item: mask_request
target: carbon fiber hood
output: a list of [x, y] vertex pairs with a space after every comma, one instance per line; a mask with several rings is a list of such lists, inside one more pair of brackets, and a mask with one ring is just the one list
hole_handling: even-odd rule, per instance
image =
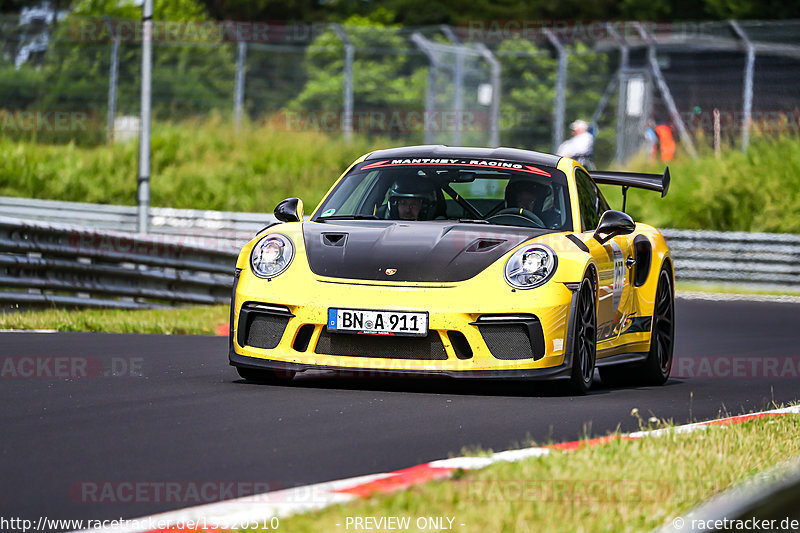
[[309, 222], [303, 224], [304, 240], [310, 268], [316, 274], [329, 277], [379, 281], [416, 282], [456, 282], [472, 278], [516, 246], [526, 240], [554, 231], [550, 230], [456, 223], [452, 221], [413, 222], [368, 220], [364, 221], [331, 221], [323, 223]]

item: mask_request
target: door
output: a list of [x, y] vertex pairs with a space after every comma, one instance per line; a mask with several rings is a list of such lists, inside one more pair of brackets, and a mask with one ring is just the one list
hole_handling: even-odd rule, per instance
[[601, 342], [613, 340], [619, 335], [620, 327], [631, 312], [632, 300], [632, 286], [630, 272], [626, 262], [633, 254], [632, 235], [625, 235], [614, 237], [603, 245], [591, 237], [603, 213], [610, 208], [600, 191], [587, 173], [579, 168], [575, 168], [575, 180], [579, 203], [581, 229], [584, 234], [583, 238], [598, 266], [598, 282], [597, 332], [598, 349], [602, 349]]

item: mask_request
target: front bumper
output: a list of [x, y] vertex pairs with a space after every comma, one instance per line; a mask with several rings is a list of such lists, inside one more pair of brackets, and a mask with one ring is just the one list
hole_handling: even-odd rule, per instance
[[[309, 276], [299, 284], [284, 276], [268, 281], [257, 278], [246, 269], [236, 279], [231, 317], [230, 363], [238, 367], [301, 371], [310, 370], [326, 370], [373, 377], [383, 375], [419, 375], [490, 379], [497, 378], [552, 379], [567, 376], [570, 370], [569, 337], [570, 313], [575, 294], [562, 283], [549, 283], [542, 287], [527, 291], [515, 291], [508, 287], [493, 286], [493, 297], [485, 298], [486, 287], [479, 287], [480, 280], [440, 284], [380, 284]], [[345, 355], [332, 348], [353, 335], [326, 332], [328, 309], [333, 307], [428, 312], [431, 350], [422, 356], [395, 350], [391, 355], [371, 353], [365, 346], [403, 345], [406, 341], [393, 337], [361, 339]], [[529, 356], [502, 352], [503, 339], [488, 338], [482, 320], [491, 317], [501, 324], [509, 316], [521, 322], [534, 316], [538, 328], [527, 327], [531, 348]], [[248, 314], [253, 315], [252, 304], [285, 310], [274, 314], [284, 316], [275, 322], [278, 333], [272, 335], [273, 342], [248, 338]]]
[[392, 369], [345, 367], [290, 363], [280, 361], [243, 356], [231, 351], [229, 355], [229, 361], [232, 366], [256, 369], [303, 372], [308, 370], [333, 372], [343, 377], [366, 378], [379, 378], [401, 376], [411, 378], [433, 377], [488, 380], [495, 379], [551, 380], [568, 378], [571, 370], [570, 360], [566, 360], [558, 366], [547, 368], [504, 370], [413, 370], [400, 368]]

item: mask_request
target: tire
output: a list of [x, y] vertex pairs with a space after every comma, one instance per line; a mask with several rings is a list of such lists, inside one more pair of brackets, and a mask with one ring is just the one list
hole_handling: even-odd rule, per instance
[[245, 380], [257, 383], [272, 384], [288, 384], [294, 377], [296, 372], [292, 370], [283, 370], [277, 371], [270, 369], [257, 369], [241, 367], [236, 367], [239, 376]]
[[600, 369], [601, 377], [604, 384], [609, 386], [632, 385], [662, 385], [669, 379], [673, 358], [674, 336], [674, 295], [669, 267], [665, 265], [661, 268], [656, 289], [653, 316], [651, 326], [651, 338], [650, 349], [644, 362], [633, 365], [616, 366]]
[[573, 336], [571, 372], [569, 382], [569, 389], [573, 394], [582, 395], [586, 394], [591, 387], [594, 374], [596, 359], [596, 337], [597, 333], [595, 299], [594, 289], [589, 278], [585, 278], [581, 284], [578, 295], [577, 306]]
[[663, 266], [659, 274], [651, 330], [651, 345], [648, 355], [641, 372], [641, 379], [643, 383], [653, 385], [662, 385], [668, 380], [671, 370], [673, 360], [674, 338], [674, 294], [670, 272], [668, 266]]

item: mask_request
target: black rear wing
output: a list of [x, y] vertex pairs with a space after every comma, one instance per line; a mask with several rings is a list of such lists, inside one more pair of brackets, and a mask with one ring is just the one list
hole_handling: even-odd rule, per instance
[[596, 183], [600, 184], [617, 185], [623, 187], [623, 194], [630, 187], [638, 188], [660, 192], [662, 198], [666, 196], [670, 185], [670, 176], [668, 167], [666, 167], [663, 175], [647, 173], [621, 172], [611, 171], [590, 171], [589, 173]]

